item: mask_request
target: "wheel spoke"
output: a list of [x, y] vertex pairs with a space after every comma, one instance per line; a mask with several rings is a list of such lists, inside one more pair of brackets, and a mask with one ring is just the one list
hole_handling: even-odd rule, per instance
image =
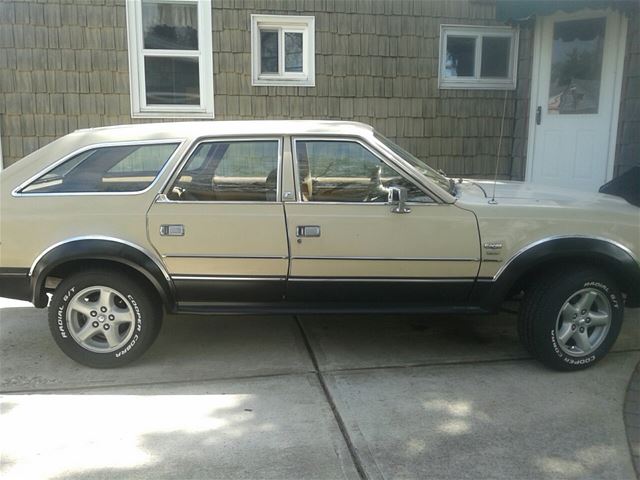
[[108, 330], [104, 330], [100, 333], [103, 333], [105, 337], [110, 348], [117, 346], [120, 342], [120, 337], [118, 333], [116, 328], [111, 328]]
[[588, 317], [591, 319], [590, 326], [607, 326], [610, 322], [610, 317], [608, 313], [600, 312], [591, 312]]
[[575, 334], [573, 337], [577, 345], [581, 350], [585, 352], [589, 352], [590, 351], [592, 346], [587, 333], [585, 330], [584, 332]]
[[122, 311], [118, 312], [114, 312], [113, 314], [115, 318], [113, 318], [115, 319], [109, 322], [113, 324], [113, 325], [128, 324], [134, 323], [133, 322], [132, 315], [127, 311]]
[[558, 333], [558, 340], [564, 344], [566, 344], [568, 340], [572, 337], [575, 331], [576, 330], [572, 330], [572, 324], [566, 321], [563, 325], [562, 329]]
[[81, 341], [85, 342], [96, 334], [98, 333], [97, 329], [93, 326], [91, 321], [87, 321], [83, 327], [76, 334], [77, 338]]
[[565, 306], [563, 307], [562, 314], [563, 318], [568, 319], [566, 320], [571, 320], [576, 317], [573, 315], [577, 316], [579, 313], [579, 308], [572, 304], [567, 302]]
[[590, 311], [593, 304], [598, 295], [596, 291], [590, 290], [585, 293], [575, 305], [577, 309], [581, 311], [583, 310]]
[[100, 296], [100, 304], [110, 310], [116, 308], [115, 302], [116, 294], [111, 290], [106, 291], [101, 289]]
[[83, 315], [89, 319], [91, 311], [95, 310], [93, 303], [86, 302], [83, 298], [76, 297], [71, 300], [68, 308]]

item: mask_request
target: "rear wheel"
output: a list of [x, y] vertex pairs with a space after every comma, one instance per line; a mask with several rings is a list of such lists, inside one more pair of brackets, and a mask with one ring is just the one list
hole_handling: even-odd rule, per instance
[[99, 368], [111, 368], [125, 365], [141, 356], [151, 345], [159, 332], [162, 320], [162, 312], [155, 297], [143, 286], [122, 272], [116, 271], [89, 271], [73, 275], [63, 281], [54, 292], [49, 310], [49, 325], [55, 341], [66, 355], [83, 365]]
[[521, 340], [530, 353], [547, 366], [557, 370], [576, 370], [585, 368], [596, 362], [606, 355], [617, 338], [622, 324], [623, 314], [623, 303], [621, 295], [614, 281], [606, 275], [594, 269], [578, 269], [570, 273], [558, 272], [549, 278], [541, 278], [526, 293], [519, 317], [519, 332]]

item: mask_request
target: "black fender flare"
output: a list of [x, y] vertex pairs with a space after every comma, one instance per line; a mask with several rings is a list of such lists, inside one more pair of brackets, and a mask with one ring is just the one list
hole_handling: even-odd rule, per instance
[[504, 264], [493, 279], [479, 279], [478, 284], [479, 288], [473, 293], [477, 300], [493, 309], [497, 308], [518, 281], [529, 272], [533, 271], [542, 264], [555, 261], [559, 263], [568, 260], [587, 260], [589, 264], [600, 266], [617, 280], [622, 291], [627, 294], [627, 305], [632, 307], [640, 306], [640, 265], [628, 249], [617, 243], [607, 239], [586, 237], [569, 237], [552, 238], [540, 241], [523, 248]]
[[145, 277], [152, 285], [169, 311], [174, 309], [175, 303], [174, 287], [171, 278], [160, 262], [153, 259], [151, 255], [141, 247], [134, 244], [116, 239], [98, 238], [88, 238], [86, 239], [76, 239], [61, 243], [49, 248], [35, 261], [30, 273], [30, 281], [33, 298], [32, 302], [37, 307], [46, 307], [48, 300], [45, 291], [45, 281], [48, 275], [56, 268], [66, 263], [81, 260], [93, 260], [108, 261], [132, 268]]

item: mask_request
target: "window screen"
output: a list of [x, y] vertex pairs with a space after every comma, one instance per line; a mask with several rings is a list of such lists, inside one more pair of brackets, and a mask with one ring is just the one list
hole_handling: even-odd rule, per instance
[[179, 143], [165, 143], [167, 144], [112, 146], [95, 148], [85, 151], [74, 156], [38, 178], [26, 187], [22, 189], [21, 193], [62, 193], [85, 192], [132, 192], [144, 190], [152, 183], [177, 147]]

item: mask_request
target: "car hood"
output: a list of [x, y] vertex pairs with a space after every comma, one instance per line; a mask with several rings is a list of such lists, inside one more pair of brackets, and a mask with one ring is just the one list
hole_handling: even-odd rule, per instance
[[[550, 205], [572, 207], [578, 206], [582, 208], [605, 207], [619, 208], [623, 206], [633, 207], [625, 200], [619, 197], [600, 193], [567, 188], [535, 184], [528, 182], [508, 181], [498, 180], [495, 185], [495, 198], [498, 203], [507, 204], [513, 204]], [[476, 180], [464, 179], [461, 183], [457, 183], [458, 198], [465, 202], [475, 203], [480, 202], [485, 203], [493, 196], [494, 182], [490, 180]]]

